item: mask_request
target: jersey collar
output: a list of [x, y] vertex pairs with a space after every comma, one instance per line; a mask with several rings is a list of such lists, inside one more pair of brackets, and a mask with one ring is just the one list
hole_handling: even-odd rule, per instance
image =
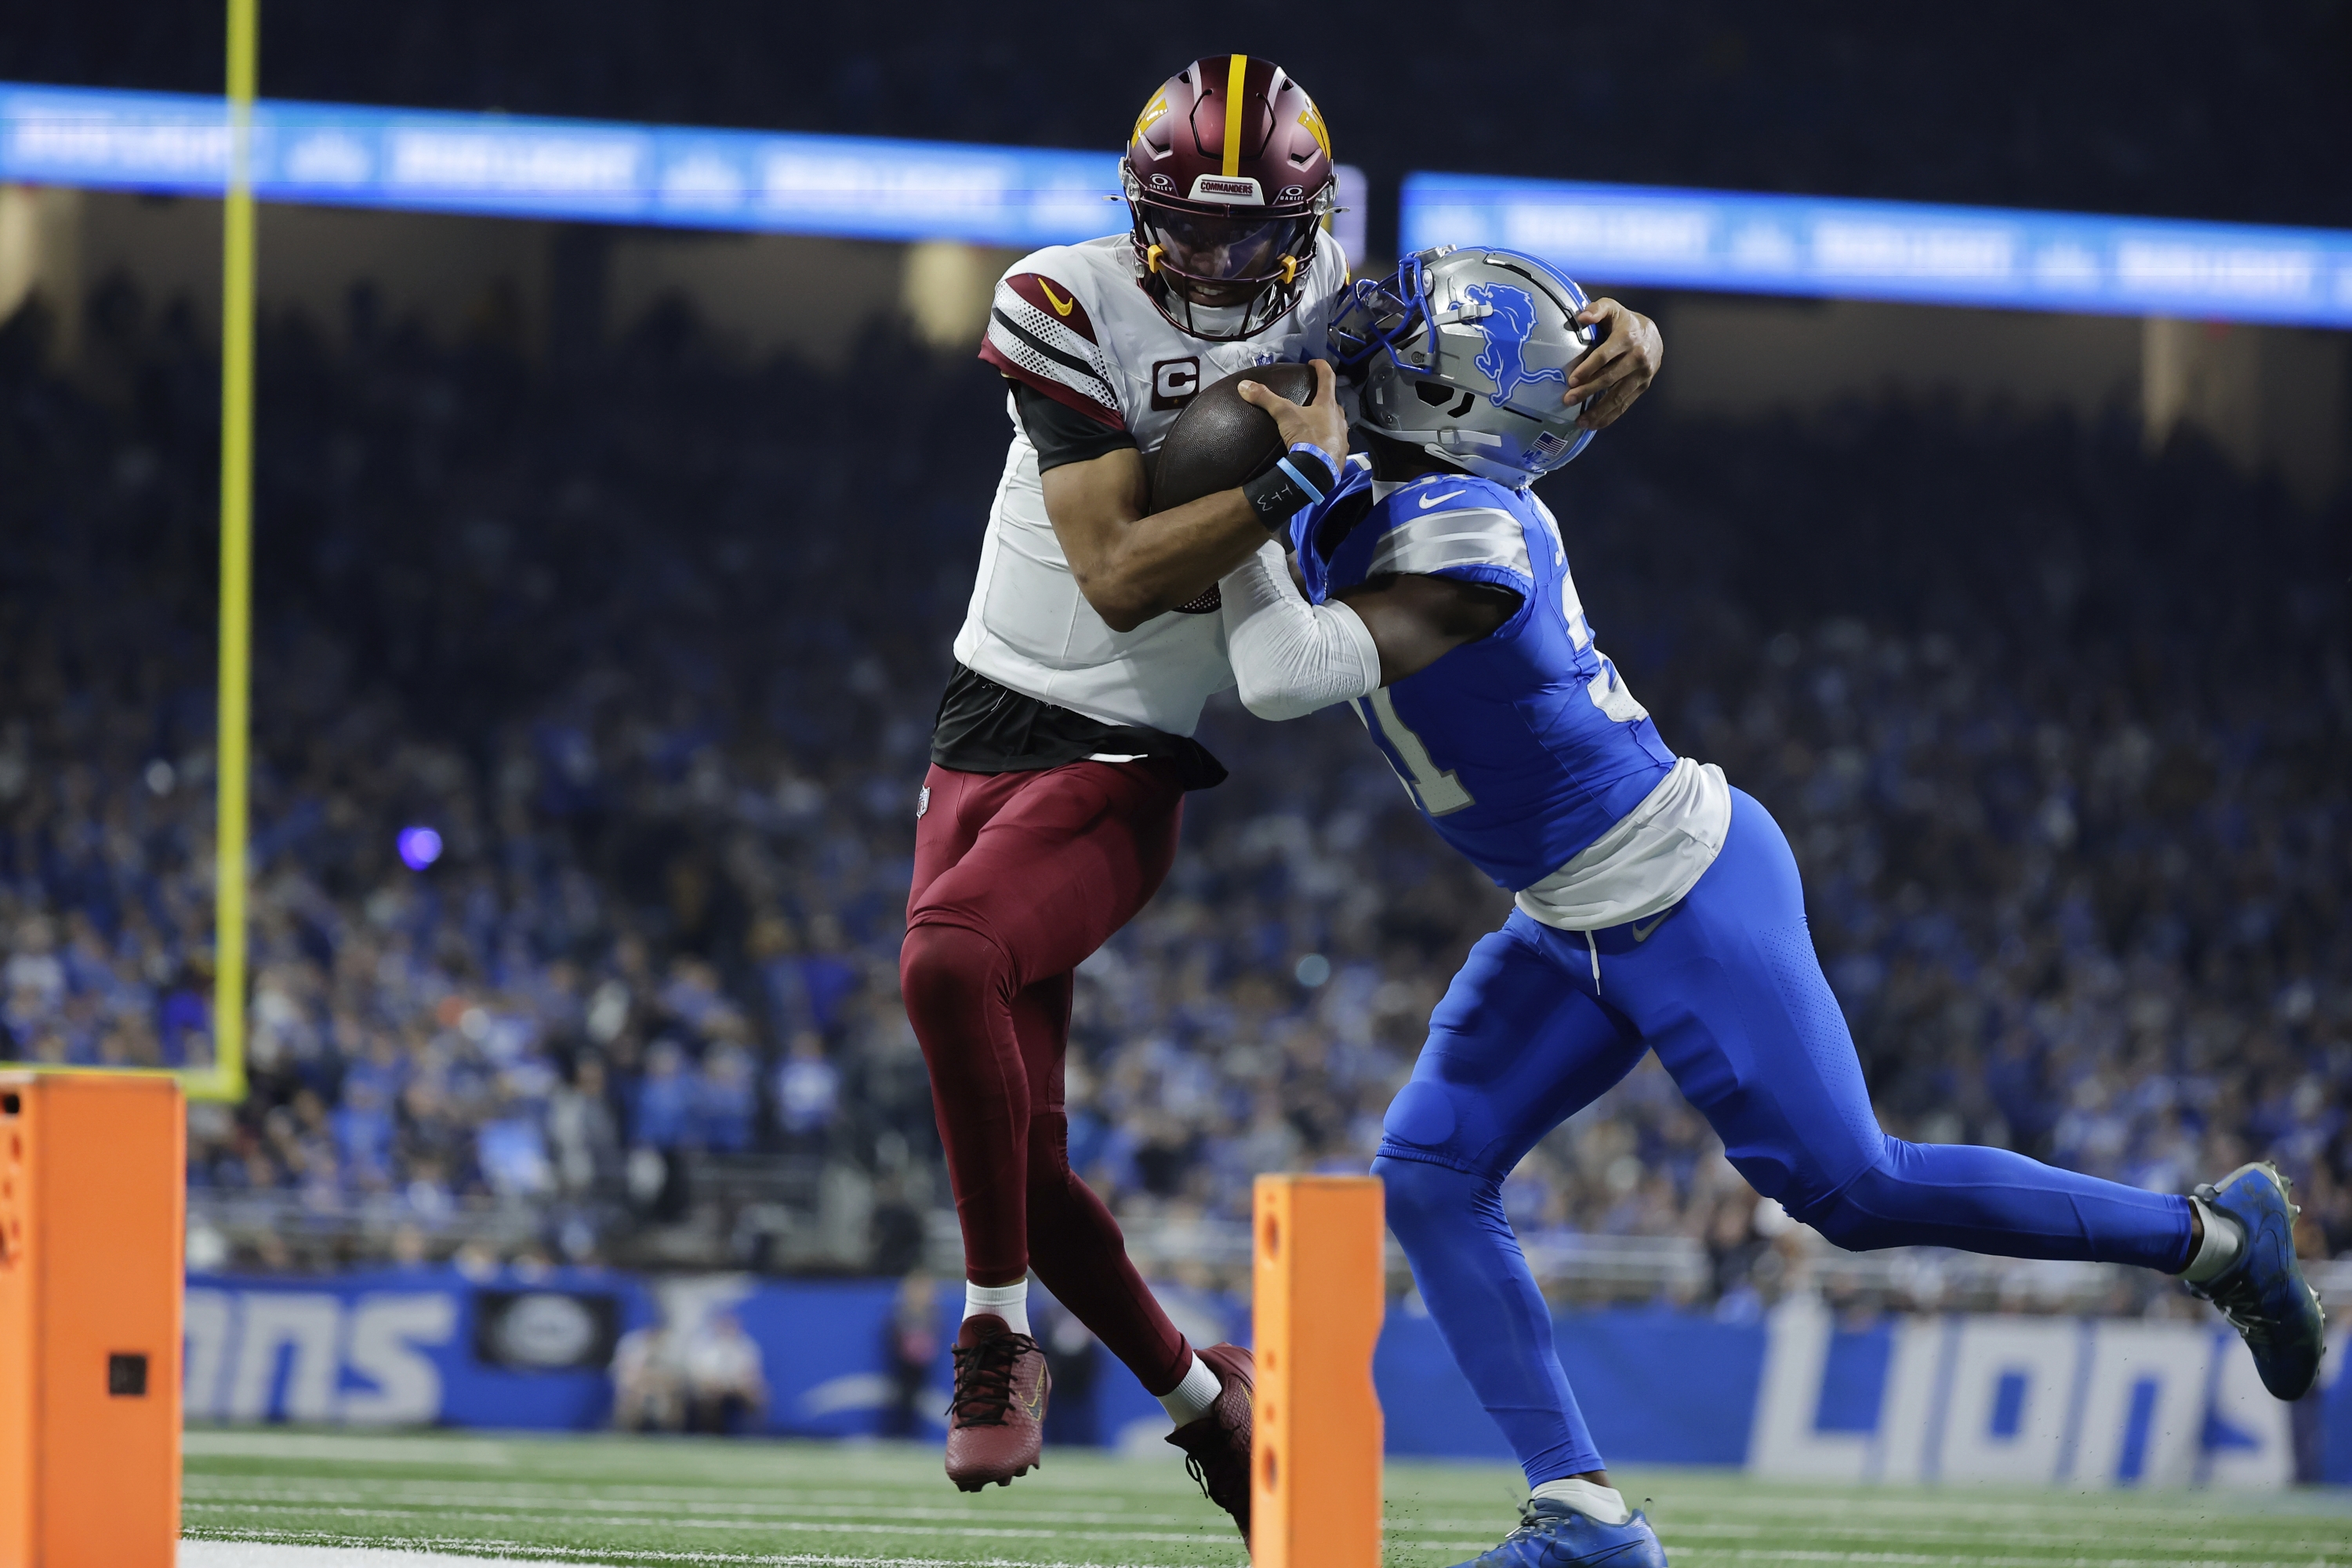
[[1440, 472], [1420, 475], [1403, 481], [1385, 481], [1375, 479], [1370, 481], [1371, 491], [1375, 503], [1386, 500], [1391, 495], [1417, 485], [1444, 481], [1457, 481], [1473, 476]]

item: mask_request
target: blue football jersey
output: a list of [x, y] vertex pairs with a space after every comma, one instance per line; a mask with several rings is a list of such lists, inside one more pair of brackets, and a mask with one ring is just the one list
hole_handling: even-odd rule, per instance
[[1318, 603], [1379, 575], [1427, 574], [1509, 587], [1523, 598], [1517, 612], [1491, 636], [1451, 650], [1427, 668], [1351, 704], [1419, 808], [1447, 841], [1507, 889], [1523, 889], [1552, 874], [1639, 805], [1677, 760], [1598, 647], [1575, 588], [1556, 519], [1532, 492], [1464, 475], [1429, 475], [1395, 487], [1373, 485], [1367, 462], [1355, 456], [1330, 498], [1293, 519], [1293, 542], [1310, 601]]

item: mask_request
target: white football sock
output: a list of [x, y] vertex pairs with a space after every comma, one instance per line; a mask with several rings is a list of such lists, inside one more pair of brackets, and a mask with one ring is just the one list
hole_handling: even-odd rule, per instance
[[1202, 1357], [1194, 1354], [1185, 1376], [1175, 1388], [1160, 1398], [1170, 1417], [1179, 1427], [1187, 1425], [1208, 1413], [1223, 1391], [1222, 1381]]
[[980, 1315], [993, 1315], [1003, 1321], [1012, 1331], [1024, 1334], [1031, 1333], [1026, 1304], [1029, 1283], [1025, 1279], [1009, 1286], [987, 1287], [967, 1282], [964, 1315], [966, 1319]]
[[2225, 1271], [2242, 1254], [2245, 1246], [2244, 1231], [2240, 1223], [2200, 1197], [2191, 1196], [2190, 1200], [2202, 1218], [2203, 1235], [2196, 1252], [2179, 1277], [2189, 1284], [2206, 1284]]
[[1633, 1514], [1618, 1490], [1578, 1479], [1564, 1479], [1546, 1482], [1533, 1489], [1532, 1496], [1562, 1501], [1574, 1510], [1605, 1525], [1618, 1526], [1629, 1523]]

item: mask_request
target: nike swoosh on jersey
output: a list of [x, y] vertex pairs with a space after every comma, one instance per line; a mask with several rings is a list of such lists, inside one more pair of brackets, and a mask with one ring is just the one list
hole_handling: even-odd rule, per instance
[[1416, 498], [1419, 510], [1426, 510], [1437, 504], [1461, 496], [1467, 492], [1460, 489], [1439, 494]]
[[1631, 922], [1630, 927], [1636, 943], [1645, 942], [1662, 923], [1675, 911], [1671, 908], [1653, 918], [1646, 925], [1637, 922]]
[[1066, 317], [1071, 313], [1075, 303], [1074, 297], [1066, 300], [1055, 294], [1049, 283], [1040, 277], [1039, 285], [1050, 304], [1060, 316]]

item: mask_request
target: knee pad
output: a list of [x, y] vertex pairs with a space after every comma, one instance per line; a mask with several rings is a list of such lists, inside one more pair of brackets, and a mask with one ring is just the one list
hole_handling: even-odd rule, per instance
[[1387, 1223], [1419, 1270], [1443, 1257], [1457, 1256], [1466, 1244], [1475, 1254], [1497, 1245], [1516, 1250], [1518, 1244], [1500, 1202], [1500, 1179], [1399, 1153], [1386, 1143], [1370, 1169], [1384, 1184]]
[[1389, 1222], [1401, 1235], [1417, 1221], [1462, 1214], [1480, 1191], [1493, 1184], [1453, 1167], [1431, 1163], [1427, 1159], [1392, 1152], [1384, 1141], [1382, 1151], [1372, 1162], [1370, 1172], [1383, 1182]]
[[1400, 1089], [1384, 1114], [1381, 1153], [1395, 1155], [1404, 1162], [1431, 1163], [1462, 1171], [1480, 1170], [1480, 1156], [1495, 1140], [1493, 1107], [1478, 1096], [1436, 1079], [1415, 1077]]
[[1903, 1244], [1905, 1238], [1895, 1233], [1907, 1215], [1912, 1190], [1895, 1171], [1896, 1140], [1888, 1138], [1887, 1145], [1864, 1172], [1837, 1190], [1789, 1207], [1791, 1215], [1812, 1227], [1834, 1245], [1850, 1251], [1866, 1251]]
[[925, 923], [910, 927], [905, 937], [900, 960], [902, 992], [910, 1017], [919, 1025], [929, 1017], [944, 1015], [951, 1020], [960, 1010], [966, 1016], [991, 989], [1010, 991], [1010, 966], [1001, 949], [987, 937], [961, 926]]

